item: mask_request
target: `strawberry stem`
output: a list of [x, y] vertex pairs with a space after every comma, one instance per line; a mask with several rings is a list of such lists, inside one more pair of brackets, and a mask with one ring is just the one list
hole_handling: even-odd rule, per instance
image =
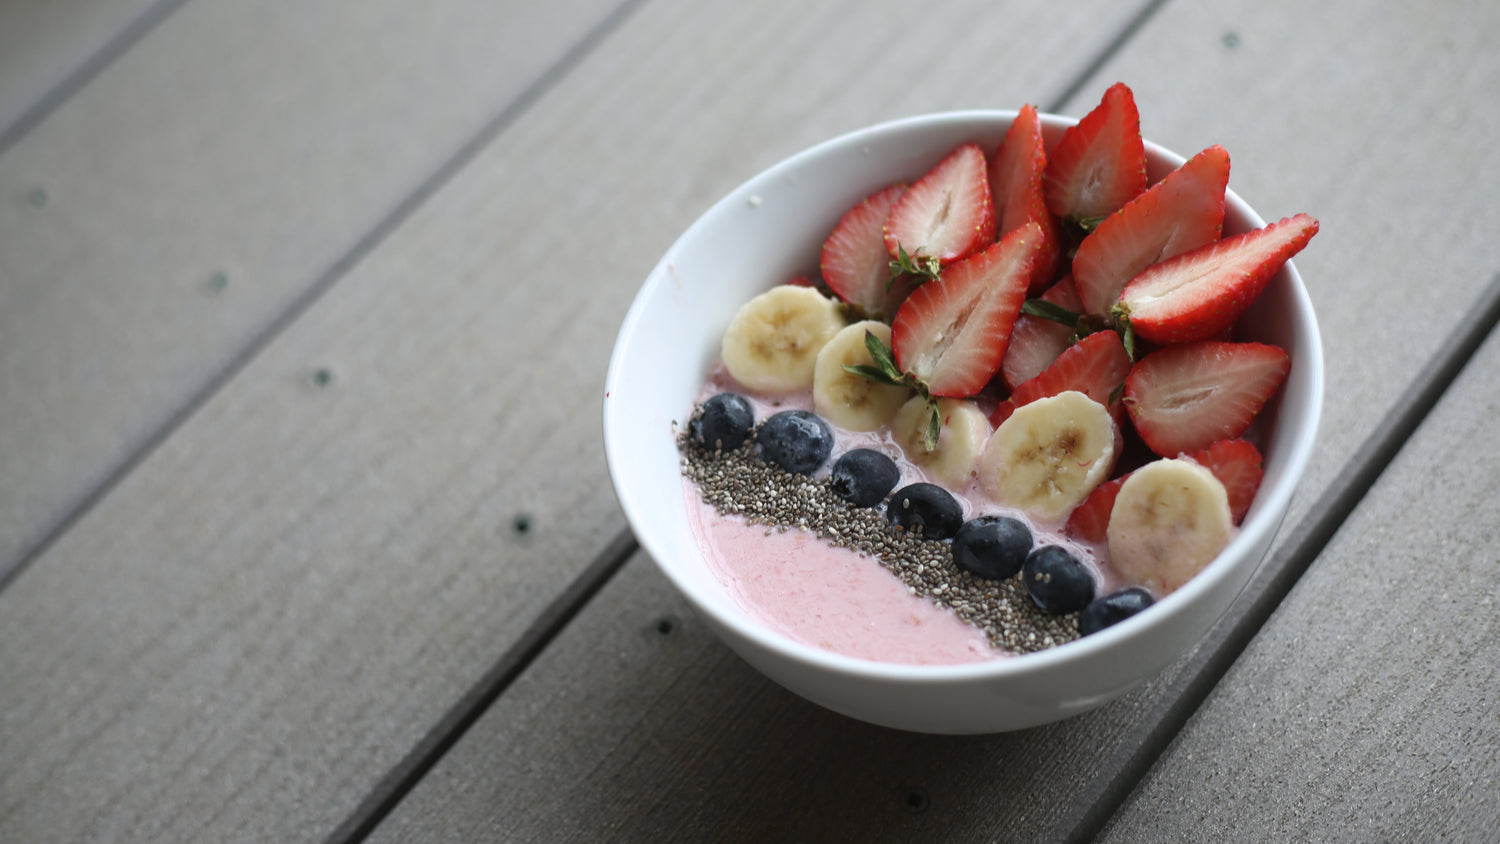
[[1056, 322], [1072, 328], [1078, 328], [1082, 315], [1060, 306], [1042, 299], [1026, 299], [1020, 311], [1024, 314]]
[[887, 293], [902, 276], [915, 276], [917, 284], [930, 280], [937, 280], [942, 267], [938, 258], [909, 254], [899, 242], [897, 258], [889, 263], [891, 274], [886, 283]]

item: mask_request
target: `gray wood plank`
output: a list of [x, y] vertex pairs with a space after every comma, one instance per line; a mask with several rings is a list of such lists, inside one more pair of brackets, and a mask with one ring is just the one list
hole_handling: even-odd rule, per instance
[[[0, 595], [0, 758], [19, 761], [0, 770], [0, 838], [71, 840], [113, 836], [153, 840], [324, 836], [340, 822], [596, 554], [622, 530], [598, 441], [598, 403], [611, 339], [638, 284], [663, 249], [694, 216], [747, 175], [808, 143], [869, 122], [919, 111], [1054, 96], [1065, 82], [1056, 55], [1094, 56], [1129, 12], [1108, 4], [1049, 12], [975, 2], [946, 6], [919, 20], [870, 4], [736, 6], [647, 3], [490, 144], [165, 438]], [[216, 267], [229, 266], [229, 287], [181, 308], [212, 311], [245, 272], [213, 251], [180, 260], [204, 271], [176, 282], [191, 289]], [[917, 66], [880, 61], [898, 40], [940, 44], [961, 30], [970, 49], [920, 51]], [[1036, 33], [995, 72], [1013, 29]], [[178, 337], [198, 355], [214, 338]], [[161, 117], [200, 123], [199, 107]], [[524, 513], [533, 528], [520, 535], [510, 525]], [[128, 318], [141, 332], [151, 325], [137, 309]], [[849, 67], [868, 67], [866, 78], [851, 83]]]
[[368, 247], [362, 238], [378, 232], [482, 129], [527, 94], [530, 87], [617, 4], [619, 0], [575, 0], [548, 6], [445, 0], [437, 4], [327, 0], [291, 5], [199, 0], [176, 11], [0, 156], [0, 406], [7, 410], [0, 432], [0, 577], [43, 544], [251, 346]]
[[1143, 831], [1162, 841], [1227, 840], [1251, 830], [1267, 840], [1491, 840], [1500, 821], [1500, 583], [1495, 577], [1500, 545], [1500, 449], [1493, 444], [1500, 398], [1500, 332], [1495, 332], [1364, 501], [1104, 830], [1105, 841], [1138, 841]]
[[[438, 840], [505, 831], [585, 838], [608, 829], [676, 839], [758, 840], [768, 831], [802, 838], [835, 831], [891, 839], [1054, 840], [1070, 834], [1171, 702], [1169, 696], [1201, 665], [1202, 653], [1189, 653], [1154, 682], [1098, 711], [1052, 726], [987, 738], [920, 737], [872, 728], [823, 713], [760, 679], [699, 632], [690, 614], [671, 648], [641, 640], [655, 616], [686, 612], [649, 572], [626, 571], [470, 732], [377, 832], [379, 840]], [[1442, 340], [1443, 327], [1455, 325], [1500, 265], [1500, 248], [1478, 224], [1497, 176], [1495, 159], [1482, 153], [1498, 116], [1483, 107], [1497, 64], [1490, 51], [1497, 15], [1474, 5], [1448, 4], [1417, 22], [1395, 6], [1376, 14], [1358, 3], [1330, 4], [1313, 11], [1288, 3], [1167, 6], [1094, 76], [1068, 110], [1086, 110], [1107, 83], [1123, 78], [1137, 90], [1147, 135], [1188, 152], [1217, 141], [1235, 157], [1231, 185], [1269, 217], [1307, 210], [1324, 220], [1323, 232], [1297, 263], [1315, 297], [1324, 328], [1330, 386], [1322, 443], [1288, 524], [1307, 513]], [[1408, 225], [1443, 237], [1398, 236]], [[901, 806], [908, 799], [928, 807], [916, 816]]]
[[50, 108], [52, 97], [66, 95], [69, 82], [112, 56], [115, 46], [126, 46], [137, 29], [149, 27], [163, 13], [178, 4], [173, 0], [126, 0], [104, 3], [87, 0], [49, 0], [45, 2], [0, 2], [0, 150], [4, 150], [18, 123], [30, 122]]

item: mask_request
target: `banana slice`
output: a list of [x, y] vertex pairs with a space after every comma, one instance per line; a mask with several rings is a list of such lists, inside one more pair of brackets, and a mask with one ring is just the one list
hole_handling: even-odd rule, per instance
[[936, 449], [926, 448], [926, 435], [931, 415], [930, 407], [925, 399], [917, 395], [901, 406], [890, 423], [893, 438], [911, 462], [920, 467], [937, 483], [952, 488], [959, 488], [971, 478], [975, 463], [990, 433], [990, 426], [986, 415], [972, 402], [963, 399], [943, 398], [936, 399], [941, 425]]
[[845, 365], [875, 365], [866, 345], [866, 332], [871, 333], [888, 346], [890, 342], [890, 327], [879, 321], [867, 320], [846, 326], [832, 337], [817, 355], [812, 390], [815, 410], [830, 422], [847, 430], [861, 432], [872, 431], [887, 424], [912, 394], [911, 389], [878, 383], [844, 370]]
[[1231, 540], [1233, 523], [1225, 487], [1209, 470], [1188, 459], [1162, 459], [1135, 470], [1122, 485], [1112, 509], [1106, 533], [1112, 565], [1126, 581], [1153, 590], [1159, 598], [1175, 590], [1215, 558]]
[[787, 392], [805, 389], [812, 385], [816, 360], [822, 346], [845, 325], [836, 303], [809, 287], [782, 285], [771, 289], [749, 300], [735, 314], [722, 338], [721, 356], [731, 376], [748, 388], [767, 392]]
[[1115, 424], [1107, 408], [1078, 391], [1067, 391], [1021, 406], [998, 427], [985, 446], [979, 460], [979, 482], [988, 494], [1001, 503], [1015, 507], [1043, 520], [1057, 521], [1066, 517], [1092, 490], [1107, 478], [1118, 454]]

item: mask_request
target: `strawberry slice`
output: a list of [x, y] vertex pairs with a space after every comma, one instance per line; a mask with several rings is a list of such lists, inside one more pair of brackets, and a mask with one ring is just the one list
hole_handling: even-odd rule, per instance
[[1290, 369], [1290, 358], [1284, 350], [1272, 345], [1249, 342], [1202, 341], [1160, 348], [1136, 362], [1125, 380], [1125, 404], [1136, 431], [1154, 454], [1169, 457], [1206, 448], [1217, 440], [1237, 437], [1244, 433], [1264, 405], [1283, 383]]
[[[1073, 342], [1074, 328], [1049, 319], [1028, 315], [1023, 313], [1015, 323], [1001, 369], [1001, 380], [1009, 390], [1038, 375], [1055, 361]], [[1081, 313], [1082, 306], [1070, 277], [1065, 277], [1042, 293], [1041, 300], [1075, 313]]]
[[1287, 260], [1300, 251], [1318, 231], [1318, 221], [1305, 214], [1298, 214], [1256, 230], [1225, 238], [1153, 265], [1127, 282], [1113, 311], [1117, 318], [1127, 318], [1137, 336], [1156, 343], [1182, 343], [1213, 337], [1233, 325]]
[[1051, 151], [1045, 173], [1045, 198], [1048, 209], [1057, 217], [1070, 220], [1088, 230], [1146, 189], [1145, 151], [1140, 132], [1139, 114], [1131, 90], [1122, 83], [1116, 83], [1106, 91], [1099, 105], [1066, 130]]
[[1199, 153], [1105, 219], [1079, 244], [1071, 269], [1086, 312], [1107, 317], [1127, 282], [1151, 264], [1220, 240], [1230, 166], [1229, 155], [1217, 144]]
[[884, 243], [889, 256], [896, 259], [902, 250], [914, 257], [935, 258], [945, 266], [977, 252], [995, 242], [997, 225], [994, 204], [988, 181], [986, 156], [979, 146], [971, 143], [960, 145], [910, 187], [892, 207], [884, 228]]
[[892, 302], [888, 282], [891, 277], [890, 256], [885, 249], [884, 226], [891, 209], [907, 188], [900, 184], [887, 187], [867, 197], [844, 214], [823, 244], [820, 256], [820, 267], [823, 278], [831, 290], [846, 302], [858, 306], [871, 315], [891, 314], [899, 302]]
[[1043, 250], [1033, 271], [1028, 294], [1034, 295], [1046, 289], [1056, 277], [1060, 262], [1060, 234], [1055, 220], [1047, 208], [1043, 195], [1043, 178], [1047, 160], [1040, 122], [1036, 108], [1028, 103], [1022, 107], [989, 164], [989, 181], [994, 200], [998, 222], [998, 232], [1002, 235], [1028, 222], [1038, 223], [1042, 227], [1044, 238]]
[[1227, 491], [1231, 514], [1235, 523], [1239, 524], [1246, 515], [1263, 478], [1262, 456], [1253, 444], [1243, 439], [1227, 439], [1217, 441], [1206, 448], [1185, 455], [1207, 468], [1219, 479]]
[[976, 395], [996, 372], [1005, 353], [1011, 331], [1022, 306], [1031, 271], [1041, 247], [1042, 235], [1038, 225], [1029, 222], [978, 254], [946, 268], [937, 280], [919, 286], [899, 308], [892, 324], [891, 343], [897, 368], [923, 384], [931, 395], [957, 397]]
[[1069, 390], [1081, 392], [1097, 402], [1107, 406], [1131, 369], [1131, 361], [1118, 334], [1106, 329], [1084, 337], [1067, 349], [1044, 372], [1016, 387], [1008, 400], [1000, 403], [990, 417], [991, 424], [997, 427], [1016, 409], [1039, 399], [1050, 397]]
[[1092, 543], [1103, 543], [1107, 541], [1107, 529], [1113, 505], [1128, 474], [1105, 482], [1094, 489], [1074, 510], [1069, 516], [1064, 528], [1065, 533], [1073, 538]]

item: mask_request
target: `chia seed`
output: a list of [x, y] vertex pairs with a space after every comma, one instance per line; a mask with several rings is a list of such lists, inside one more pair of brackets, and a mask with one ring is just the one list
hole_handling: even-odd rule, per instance
[[999, 581], [979, 578], [955, 566], [949, 540], [927, 540], [889, 524], [881, 506], [865, 508], [853, 506], [833, 492], [827, 479], [792, 474], [757, 457], [753, 435], [736, 450], [710, 449], [680, 432], [678, 438], [683, 474], [697, 486], [702, 500], [724, 515], [737, 515], [772, 532], [801, 527], [832, 545], [852, 550], [873, 559], [901, 580], [910, 591], [954, 612], [959, 618], [983, 631], [993, 647], [1016, 655], [1039, 651], [1077, 639], [1077, 613], [1051, 615], [1034, 606], [1018, 575]]

